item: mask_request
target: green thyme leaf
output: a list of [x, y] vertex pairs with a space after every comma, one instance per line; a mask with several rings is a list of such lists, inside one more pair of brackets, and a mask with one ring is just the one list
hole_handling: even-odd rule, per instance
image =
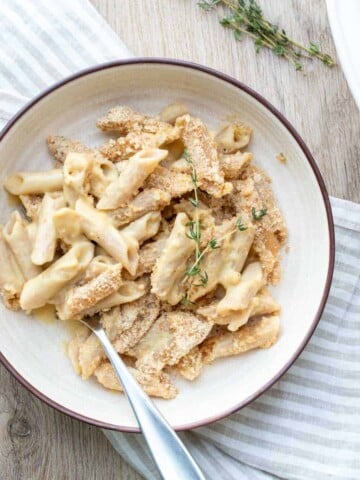
[[267, 209], [266, 208], [260, 209], [258, 212], [253, 206], [252, 211], [252, 216], [255, 221], [257, 221], [264, 217], [267, 213]]

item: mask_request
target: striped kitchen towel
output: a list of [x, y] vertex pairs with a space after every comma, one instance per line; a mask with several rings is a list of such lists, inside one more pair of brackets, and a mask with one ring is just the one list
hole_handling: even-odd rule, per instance
[[[276, 385], [249, 406], [219, 422], [181, 435], [203, 470], [207, 478], [216, 480], [269, 479], [282, 477], [288, 479], [324, 479], [355, 480], [360, 476], [360, 205], [332, 198], [332, 204], [336, 229], [336, 265], [332, 289], [324, 314], [314, 335], [302, 355]], [[64, 0], [50, 2], [46, 0], [9, 0], [0, 4], [1, 67], [0, 72], [0, 122], [1, 126], [29, 99], [51, 83], [87, 66], [132, 55], [87, 0]], [[140, 435], [104, 431], [121, 456], [146, 478], [153, 480], [159, 477]]]

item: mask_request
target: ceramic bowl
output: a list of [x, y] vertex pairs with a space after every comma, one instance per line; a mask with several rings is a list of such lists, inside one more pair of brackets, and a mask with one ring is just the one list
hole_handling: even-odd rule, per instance
[[[53, 161], [47, 150], [45, 139], [50, 133], [78, 138], [88, 145], [100, 145], [105, 135], [95, 128], [95, 120], [114, 105], [124, 104], [149, 114], [156, 114], [165, 105], [174, 102], [184, 103], [214, 130], [235, 114], [255, 128], [250, 150], [254, 152], [255, 162], [266, 170], [272, 179], [275, 193], [289, 229], [289, 249], [283, 256], [283, 279], [273, 291], [275, 297], [282, 306], [281, 333], [278, 342], [270, 349], [253, 351], [240, 356], [217, 361], [212, 366], [205, 368], [200, 378], [193, 382], [176, 379], [180, 393], [174, 401], [155, 400], [160, 410], [176, 429], [188, 429], [215, 421], [247, 405], [277, 381], [298, 357], [311, 336], [320, 318], [329, 290], [333, 268], [334, 252], [333, 223], [326, 189], [315, 162], [303, 141], [285, 118], [261, 96], [236, 80], [206, 67], [178, 61], [155, 59], [136, 59], [99, 65], [81, 72], [49, 88], [21, 110], [9, 123], [1, 134], [0, 153], [0, 181], [14, 171], [25, 170], [51, 169]], [[124, 396], [104, 389], [94, 381], [83, 381], [74, 371], [63, 346], [69, 337], [69, 331], [61, 322], [45, 323], [23, 314], [9, 311], [0, 304], [0, 341], [1, 361], [24, 386], [45, 402], [70, 416], [102, 427], [125, 431], [137, 431], [136, 421]], [[0, 222], [4, 223], [13, 207], [2, 190]], [[287, 156], [287, 164], [282, 164], [275, 157], [281, 151]]]

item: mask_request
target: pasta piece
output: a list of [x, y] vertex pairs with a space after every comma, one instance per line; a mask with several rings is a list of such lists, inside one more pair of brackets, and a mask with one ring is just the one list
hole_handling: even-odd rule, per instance
[[139, 254], [139, 262], [136, 274], [137, 277], [142, 275], [145, 273], [151, 273], [155, 266], [157, 260], [160, 256], [164, 249], [166, 242], [167, 236], [162, 236], [154, 241], [148, 243], [141, 248]]
[[249, 165], [253, 158], [253, 154], [248, 152], [238, 152], [234, 154], [223, 155], [219, 157], [219, 162], [221, 170], [224, 172], [225, 179], [229, 180], [238, 179], [245, 167]]
[[53, 260], [55, 254], [57, 234], [53, 220], [53, 216], [55, 212], [64, 206], [64, 199], [62, 194], [59, 192], [57, 193], [46, 193], [43, 198], [39, 214], [34, 242], [31, 255], [31, 261], [36, 265], [42, 265]]
[[137, 358], [136, 367], [142, 370], [154, 370], [159, 371], [167, 365], [174, 365], [194, 347], [200, 343], [206, 338], [210, 331], [212, 326], [211, 322], [205, 321], [188, 312], [176, 311], [163, 313], [155, 322], [147, 333], [134, 348], [131, 353]]
[[246, 309], [249, 305], [252, 299], [265, 283], [265, 281], [261, 265], [259, 262], [255, 262], [248, 265], [244, 270], [240, 279], [237, 283], [229, 284], [226, 290], [226, 294], [219, 303], [217, 307], [217, 313], [220, 315], [226, 315], [231, 312]]
[[88, 147], [81, 143], [80, 141], [62, 136], [48, 136], [47, 140], [47, 144], [49, 151], [56, 161], [63, 164], [69, 152], [82, 153], [94, 155], [100, 153]]
[[0, 262], [1, 266], [0, 271], [0, 292], [6, 307], [12, 310], [19, 310], [19, 298], [25, 280], [21, 271], [9, 246], [3, 236], [3, 227], [0, 225]]
[[33, 264], [31, 260], [32, 245], [27, 226], [30, 224], [20, 216], [19, 212], [15, 211], [11, 215], [3, 230], [3, 235], [14, 255], [24, 278], [28, 280], [36, 276], [41, 272], [41, 268]]
[[90, 329], [84, 325], [79, 323], [76, 327], [76, 329], [67, 347], [67, 352], [76, 373], [80, 375], [81, 371], [79, 363], [79, 351], [80, 347], [90, 335], [91, 333]]
[[[134, 377], [145, 392], [148, 395], [152, 397], [157, 397], [165, 399], [171, 399], [175, 398], [178, 392], [175, 386], [171, 382], [169, 376], [162, 372], [156, 373], [143, 372], [128, 366], [129, 371]], [[118, 379], [110, 362], [105, 362], [95, 370], [94, 374], [100, 384], [102, 384], [107, 389], [119, 391], [123, 391]]]
[[40, 195], [20, 195], [19, 197], [25, 210], [26, 216], [32, 220], [32, 221], [36, 221], [38, 217], [42, 201], [42, 196]]
[[219, 325], [227, 325], [229, 331], [235, 331], [248, 322], [249, 318], [254, 316], [277, 313], [279, 312], [280, 308], [276, 301], [273, 298], [270, 293], [266, 288], [262, 288], [255, 297], [254, 296], [249, 305], [246, 309], [232, 312], [224, 316], [220, 316], [217, 312], [217, 306], [220, 301], [217, 300], [205, 306], [201, 306], [197, 309], [197, 313], [200, 314], [209, 320]]
[[64, 170], [64, 195], [67, 205], [73, 208], [78, 198], [83, 197], [87, 197], [90, 191], [90, 178], [93, 166], [93, 159], [91, 156], [84, 153], [77, 153], [71, 152], [65, 157], [63, 172]]
[[187, 267], [186, 263], [188, 259], [194, 251], [195, 247], [194, 241], [186, 236], [187, 230], [186, 224], [190, 221], [185, 213], [179, 213], [176, 218], [173, 228], [167, 240], [163, 251], [157, 262], [151, 278], [152, 284], [152, 292], [160, 299], [174, 305], [180, 302], [184, 292], [182, 281]]
[[[138, 343], [149, 330], [158, 316], [160, 311], [160, 304], [157, 298], [153, 294], [148, 294], [136, 302], [124, 304], [121, 308], [120, 313], [123, 324], [122, 331], [117, 333], [114, 341], [114, 345], [117, 352], [130, 354], [131, 349]], [[105, 326], [108, 319], [104, 314], [102, 321]]]
[[115, 182], [118, 176], [118, 171], [115, 165], [110, 161], [98, 152], [94, 155], [92, 168], [90, 176], [90, 193], [94, 196], [98, 198], [103, 196], [107, 188], [111, 183]]
[[101, 212], [90, 205], [82, 199], [76, 201], [75, 209], [79, 216], [81, 229], [88, 238], [96, 242], [103, 247], [106, 252], [116, 260], [121, 263], [126, 270], [131, 274], [135, 274], [138, 262], [138, 242], [128, 236], [122, 235], [112, 224], [110, 219], [105, 213]]
[[90, 193], [98, 198], [102, 195], [108, 185], [117, 178], [116, 169], [112, 162], [111, 162], [97, 150], [87, 147], [77, 140], [70, 139], [62, 136], [49, 136], [47, 140], [49, 151], [59, 163], [64, 163], [66, 158], [69, 153], [83, 154], [92, 159], [93, 164], [90, 179]]
[[[160, 308], [159, 302], [156, 297], [150, 294], [143, 297], [133, 302], [119, 306], [102, 315], [101, 322], [106, 333], [109, 339], [118, 353], [127, 353], [129, 349], [136, 345], [139, 341], [149, 329], [158, 316]], [[103, 349], [95, 334], [91, 334], [84, 343], [80, 346], [78, 362], [81, 374], [84, 379], [88, 378], [93, 374], [95, 370], [106, 357]]]
[[104, 131], [115, 131], [122, 135], [126, 135], [130, 132], [140, 133], [141, 132], [151, 133], [155, 134], [163, 130], [173, 129], [169, 124], [151, 117], [143, 115], [126, 106], [117, 106], [111, 109], [110, 109], [106, 116], [101, 118], [97, 122], [97, 127]]
[[210, 292], [220, 283], [225, 289], [229, 288], [232, 284], [237, 284], [240, 279], [240, 272], [244, 265], [254, 238], [254, 229], [251, 224], [247, 224], [247, 229], [243, 231], [236, 230], [235, 220], [225, 222], [215, 228], [214, 238], [220, 241], [220, 248], [209, 252], [204, 257], [202, 264], [202, 269], [208, 274], [208, 280], [205, 286], [192, 287], [189, 294], [191, 301], [194, 301]]
[[95, 306], [85, 311], [83, 315], [86, 316], [92, 316], [100, 312], [105, 312], [113, 307], [121, 305], [127, 303], [133, 302], [141, 297], [146, 294], [147, 288], [147, 283], [141, 280], [137, 281], [124, 281], [120, 286], [118, 290], [97, 303]]
[[[218, 160], [220, 169], [223, 173], [226, 180], [238, 179], [245, 167], [247, 167], [253, 158], [253, 154], [248, 152], [238, 152], [234, 154], [223, 155], [219, 156]], [[191, 167], [187, 161], [182, 157], [177, 160], [171, 164], [170, 169], [178, 172], [190, 174], [191, 172]]]
[[114, 259], [110, 257], [105, 254], [97, 254], [95, 250], [95, 255], [89, 264], [87, 268], [77, 284], [82, 285], [86, 284], [97, 277], [101, 274], [110, 269], [117, 263]]
[[126, 161], [134, 155], [144, 149], [155, 149], [163, 147], [167, 142], [167, 133], [158, 134], [129, 132], [125, 137], [120, 137], [115, 140], [111, 139], [101, 146], [101, 153], [110, 161], [115, 163], [116, 165], [121, 164]]
[[215, 143], [211, 138], [207, 129], [201, 120], [193, 118], [189, 115], [185, 115], [176, 119], [176, 125], [182, 129], [182, 138], [189, 155], [195, 167], [200, 188], [216, 198], [222, 197], [232, 191], [232, 184], [224, 181], [224, 176], [219, 166], [217, 152]]
[[95, 306], [97, 303], [118, 290], [123, 281], [121, 276], [122, 264], [115, 264], [113, 265], [108, 265], [107, 269], [84, 285], [76, 286], [70, 288], [66, 295], [63, 303], [57, 306], [57, 314], [61, 320], [72, 320], [82, 318], [87, 310]]
[[180, 360], [174, 367], [174, 370], [188, 380], [192, 381], [197, 378], [200, 374], [203, 366], [202, 359], [202, 355], [200, 350], [198, 346], [196, 346], [191, 350], [184, 356]]
[[251, 138], [252, 128], [248, 125], [243, 123], [237, 122], [226, 126], [216, 135], [215, 140], [218, 146], [219, 150], [223, 153], [233, 153], [241, 149], [246, 147], [249, 143]]
[[127, 226], [121, 230], [121, 234], [132, 239], [136, 239], [139, 245], [156, 235], [159, 229], [161, 220], [161, 216], [160, 212], [149, 212], [138, 219], [134, 221]]
[[61, 208], [53, 214], [53, 222], [55, 229], [57, 238], [58, 238], [65, 242], [66, 244], [71, 245], [78, 241], [86, 240], [85, 236], [82, 235], [82, 231], [80, 222], [80, 218], [79, 214], [72, 209], [68, 208]]
[[176, 161], [178, 161], [183, 154], [184, 150], [184, 145], [181, 139], [178, 139], [166, 145], [166, 147], [165, 147], [168, 152], [168, 156], [165, 160], [161, 162], [161, 166], [165, 167], [166, 168], [170, 168], [172, 164]]
[[37, 232], [38, 229], [37, 222], [33, 221], [26, 225], [26, 229], [30, 243], [32, 246], [33, 247], [35, 243]]
[[40, 274], [26, 282], [22, 291], [20, 298], [20, 303], [22, 310], [29, 311], [42, 306], [49, 302], [57, 293], [76, 277], [84, 271], [92, 259], [94, 251], [94, 246], [89, 242], [78, 242], [66, 253]]
[[203, 363], [208, 364], [219, 358], [230, 356], [237, 355], [256, 348], [268, 348], [275, 343], [279, 333], [279, 317], [275, 315], [273, 316], [266, 316], [256, 319], [250, 321], [236, 332], [226, 332], [220, 333], [205, 340], [200, 347]]
[[207, 336], [210, 331], [212, 326], [211, 322], [205, 321], [188, 312], [175, 311], [173, 312], [165, 312], [159, 317], [147, 333], [134, 348], [131, 353], [137, 358], [136, 365], [140, 370], [153, 369], [159, 371], [167, 365], [174, 365], [194, 347], [203, 341]]
[[155, 169], [155, 171], [149, 177], [145, 183], [144, 188], [153, 188], [160, 189], [168, 193], [172, 198], [176, 198], [181, 196], [193, 190], [193, 184], [190, 175], [176, 172], [160, 166]]
[[178, 103], [174, 103], [169, 105], [168, 105], [162, 109], [159, 115], [161, 121], [166, 122], [172, 124], [174, 124], [177, 118], [184, 115], [188, 113], [188, 110], [186, 106], [182, 104]]
[[5, 190], [14, 195], [20, 195], [41, 194], [47, 192], [61, 191], [63, 184], [63, 173], [61, 169], [53, 169], [53, 170], [37, 172], [19, 172], [12, 175], [7, 178], [4, 183]]
[[121, 137], [116, 140], [111, 140], [104, 145], [101, 150], [104, 155], [110, 160], [116, 162], [130, 157], [139, 151], [146, 148], [158, 148], [173, 142], [179, 138], [179, 129], [157, 119], [145, 116], [133, 111], [128, 107], [120, 106], [111, 109], [105, 117], [99, 120], [97, 124], [99, 128], [105, 131], [116, 131], [125, 136]]
[[108, 214], [111, 219], [114, 226], [117, 227], [121, 227], [135, 220], [145, 214], [152, 211], [161, 210], [170, 203], [171, 198], [169, 193], [155, 188], [147, 189], [141, 192], [126, 206], [113, 210], [108, 211]]
[[199, 220], [201, 225], [201, 232], [200, 247], [205, 248], [210, 240], [214, 237], [214, 232], [215, 228], [214, 221], [211, 210], [209, 209], [200, 201], [196, 209], [193, 204], [186, 199], [182, 199], [180, 202], [174, 205], [174, 212], [177, 213], [184, 212], [191, 220], [195, 220], [196, 216]]
[[285, 223], [280, 211], [276, 204], [270, 180], [264, 172], [259, 168], [251, 164], [244, 170], [245, 178], [243, 179], [234, 181], [235, 191], [231, 195], [240, 215], [246, 214], [251, 218], [253, 210], [258, 211], [262, 209], [266, 209], [266, 215], [254, 224], [256, 231], [253, 246], [254, 253], [258, 256], [268, 282], [274, 285], [278, 283], [281, 277], [280, 256], [280, 249], [285, 244], [287, 237], [287, 231]]
[[100, 199], [96, 208], [108, 210], [117, 208], [123, 205], [135, 195], [146, 179], [155, 169], [158, 165], [167, 155], [167, 151], [158, 149], [145, 149], [135, 154], [129, 161], [125, 168], [120, 175], [117, 180], [110, 184], [106, 189], [103, 196]]

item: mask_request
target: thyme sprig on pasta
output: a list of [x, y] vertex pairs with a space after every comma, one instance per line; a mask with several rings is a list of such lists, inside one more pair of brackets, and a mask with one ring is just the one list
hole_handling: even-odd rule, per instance
[[[198, 192], [197, 175], [196, 168], [186, 148], [183, 153], [183, 157], [190, 166], [191, 168], [191, 178], [193, 186], [193, 196], [188, 199], [195, 209], [193, 220], [185, 224], [190, 228], [186, 234], [188, 238], [194, 240], [195, 244], [195, 263], [185, 271], [185, 279], [191, 277], [191, 281], [190, 286], [205, 286], [208, 281], [208, 277], [207, 273], [201, 270], [200, 262], [202, 258], [200, 247], [201, 237], [201, 231], [202, 227], [200, 222], [199, 213], [199, 205]], [[198, 279], [199, 283], [194, 283], [196, 276]]]
[[[188, 198], [194, 209], [193, 219], [185, 224], [190, 228], [186, 233], [187, 237], [195, 242], [195, 259], [192, 265], [185, 271], [183, 283], [191, 279], [188, 288], [188, 292], [194, 287], [205, 287], [208, 282], [208, 273], [201, 268], [201, 263], [206, 253], [212, 250], [220, 248], [223, 241], [232, 235], [237, 231], [244, 231], [248, 228], [243, 223], [240, 216], [235, 223], [235, 228], [228, 232], [218, 239], [214, 238], [209, 240], [205, 248], [201, 249], [201, 232], [202, 228], [199, 215], [199, 204], [198, 191], [197, 174], [195, 166], [187, 149], [185, 149], [182, 156], [191, 168], [191, 176], [193, 187], [193, 197]], [[252, 216], [254, 220], [259, 220], [267, 213], [267, 209], [262, 209], [257, 212], [254, 207], [252, 210]], [[186, 294], [182, 299], [182, 304], [189, 306], [194, 305]]]
[[220, 19], [221, 25], [232, 30], [236, 40], [241, 40], [244, 35], [251, 37], [253, 39], [257, 54], [264, 47], [269, 49], [276, 55], [284, 58], [295, 67], [296, 70], [303, 70], [303, 64], [299, 59], [306, 58], [315, 58], [319, 60], [329, 67], [336, 65], [330, 55], [321, 52], [319, 46], [312, 41], [308, 46], [303, 45], [289, 37], [285, 31], [265, 18], [261, 8], [255, 0], [202, 0], [198, 2], [199, 7], [206, 11], [209, 11], [220, 5], [230, 8], [231, 14]]
[[257, 212], [254, 206], [251, 211], [252, 215], [252, 218], [256, 221], [257, 221], [264, 217], [267, 213], [267, 209], [265, 208], [263, 208], [258, 211]]

